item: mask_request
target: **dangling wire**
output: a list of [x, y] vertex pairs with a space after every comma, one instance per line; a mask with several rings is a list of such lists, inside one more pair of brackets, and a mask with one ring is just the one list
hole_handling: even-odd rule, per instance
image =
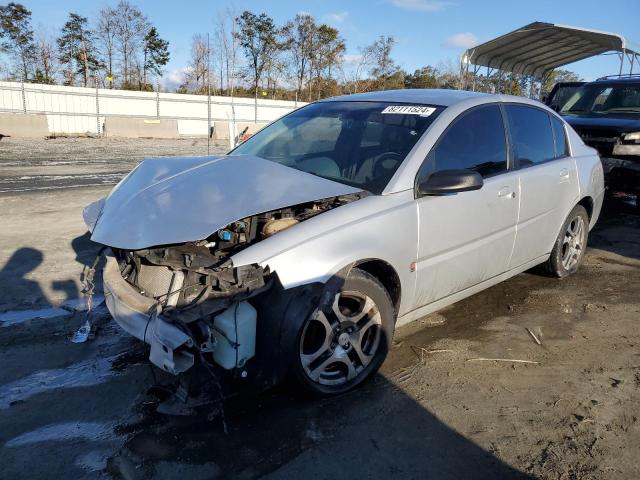
[[228, 435], [228, 427], [224, 411], [224, 396], [222, 386], [220, 383], [218, 376], [213, 370], [205, 358], [201, 351], [200, 353], [200, 357], [203, 364], [212, 377], [217, 388], [219, 393], [219, 404], [221, 420], [223, 426], [223, 430], [226, 435]]

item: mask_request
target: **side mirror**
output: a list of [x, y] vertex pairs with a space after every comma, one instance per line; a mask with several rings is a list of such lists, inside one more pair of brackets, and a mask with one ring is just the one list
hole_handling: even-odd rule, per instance
[[466, 169], [461, 169], [457, 170], [444, 170], [435, 172], [426, 179], [418, 184], [418, 193], [420, 196], [429, 195], [443, 195], [480, 189], [483, 185], [483, 177], [477, 172]]

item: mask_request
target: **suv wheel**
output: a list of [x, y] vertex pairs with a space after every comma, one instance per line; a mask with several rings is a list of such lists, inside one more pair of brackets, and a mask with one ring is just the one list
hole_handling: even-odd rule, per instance
[[546, 268], [549, 273], [557, 277], [562, 278], [575, 273], [583, 262], [587, 244], [588, 237], [589, 221], [588, 215], [583, 206], [577, 205], [571, 212], [565, 221], [557, 238], [549, 259], [546, 264]]
[[394, 311], [390, 297], [382, 285], [372, 276], [366, 272], [353, 268], [340, 290], [335, 296], [331, 306], [322, 310], [316, 309], [302, 325], [298, 334], [295, 363], [296, 376], [300, 383], [313, 393], [324, 395], [333, 395], [343, 393], [356, 387], [377, 371], [385, 359], [391, 343], [394, 329]]

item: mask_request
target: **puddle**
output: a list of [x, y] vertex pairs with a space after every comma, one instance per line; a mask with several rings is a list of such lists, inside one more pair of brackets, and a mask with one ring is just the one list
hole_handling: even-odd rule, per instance
[[12, 311], [0, 313], [0, 328], [23, 323], [32, 320], [39, 319], [55, 318], [71, 314], [71, 312], [63, 308], [45, 308], [47, 309], [30, 310]]
[[93, 441], [107, 441], [116, 439], [113, 425], [93, 422], [69, 422], [59, 424], [47, 425], [26, 433], [17, 436], [6, 442], [5, 446], [9, 448], [13, 448], [35, 443], [55, 441], [70, 441], [74, 440]]
[[[11, 311], [0, 313], [0, 328], [21, 324], [36, 319], [43, 319], [56, 318], [72, 314], [74, 312], [82, 312], [87, 310], [87, 298], [77, 298], [65, 302], [59, 307], [55, 307], [40, 309], [23, 310]], [[107, 312], [104, 302], [104, 297], [97, 295], [93, 297], [94, 313], [102, 314]]]
[[107, 461], [111, 453], [107, 448], [102, 450], [92, 450], [82, 454], [75, 459], [75, 464], [80, 467], [90, 472], [99, 472], [105, 470], [107, 465]]
[[35, 395], [52, 390], [79, 387], [91, 386], [106, 382], [108, 378], [120, 374], [112, 369], [112, 364], [118, 357], [111, 357], [88, 360], [76, 363], [64, 368], [37, 371], [29, 375], [7, 384], [0, 386], [0, 410], [7, 409], [15, 402], [23, 401]]

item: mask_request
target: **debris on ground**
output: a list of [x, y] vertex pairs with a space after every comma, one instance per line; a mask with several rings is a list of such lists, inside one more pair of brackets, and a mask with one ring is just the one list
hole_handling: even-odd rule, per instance
[[467, 360], [468, 361], [479, 361], [502, 362], [519, 363], [528, 364], [534, 364], [538, 365], [540, 363], [536, 361], [525, 360], [519, 359], [514, 359], [492, 358], [472, 358]]
[[541, 341], [531, 329], [527, 327], [526, 329], [537, 345], [542, 345], [542, 343]]

